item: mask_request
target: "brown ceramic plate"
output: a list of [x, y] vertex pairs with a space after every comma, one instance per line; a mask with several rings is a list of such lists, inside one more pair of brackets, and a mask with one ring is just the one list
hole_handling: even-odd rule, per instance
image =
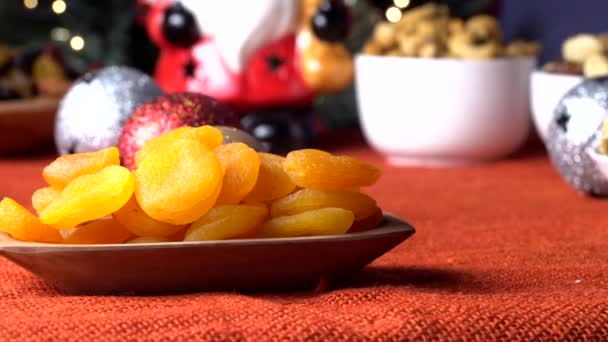
[[229, 291], [234, 290], [257, 291], [286, 290], [312, 288], [321, 278], [332, 279], [353, 273], [387, 252], [412, 235], [416, 231], [409, 224], [391, 215], [386, 214], [380, 228], [364, 232], [333, 236], [266, 239], [251, 239], [216, 241], [117, 245], [59, 245], [21, 242], [0, 233], [0, 254], [59, 288], [70, 293], [172, 293], [211, 290]]
[[34, 99], [0, 101], [0, 154], [28, 152], [44, 146], [53, 144], [54, 121], [56, 112], [58, 107], [59, 99], [43, 97], [33, 98]]

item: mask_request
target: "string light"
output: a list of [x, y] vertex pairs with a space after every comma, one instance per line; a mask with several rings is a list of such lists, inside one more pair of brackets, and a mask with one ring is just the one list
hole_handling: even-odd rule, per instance
[[51, 7], [52, 7], [53, 12], [57, 14], [61, 14], [65, 12], [67, 8], [67, 5], [65, 1], [63, 0], [54, 0]]
[[23, 0], [24, 7], [26, 7], [28, 9], [35, 9], [38, 5], [38, 0]]
[[69, 39], [70, 35], [70, 31], [68, 29], [61, 27], [56, 27], [51, 30], [50, 35], [52, 40], [58, 41], [65, 42]]
[[393, 0], [395, 6], [401, 9], [403, 9], [409, 6], [410, 4], [410, 0]]
[[387, 19], [391, 22], [395, 23], [400, 21], [401, 17], [402, 17], [402, 13], [400, 9], [394, 6], [391, 6], [391, 7], [387, 9], [385, 14]]
[[76, 35], [71, 38], [69, 43], [71, 48], [76, 51], [79, 51], [83, 49], [85, 45], [85, 40], [80, 36]]

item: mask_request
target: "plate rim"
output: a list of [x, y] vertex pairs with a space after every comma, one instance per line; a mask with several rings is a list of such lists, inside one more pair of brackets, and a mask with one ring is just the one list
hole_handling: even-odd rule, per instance
[[0, 235], [8, 236], [8, 240], [0, 241], [0, 253], [35, 253], [58, 252], [80, 252], [85, 251], [89, 252], [118, 250], [122, 251], [187, 248], [198, 247], [239, 246], [287, 244], [294, 244], [312, 242], [328, 242], [362, 240], [393, 234], [406, 234], [405, 240], [415, 233], [416, 229], [406, 221], [390, 213], [383, 212], [384, 223], [380, 226], [370, 230], [339, 235], [329, 235], [283, 238], [232, 239], [228, 240], [202, 241], [188, 241], [166, 242], [131, 244], [85, 244], [75, 245], [25, 242], [14, 239], [0, 230]]

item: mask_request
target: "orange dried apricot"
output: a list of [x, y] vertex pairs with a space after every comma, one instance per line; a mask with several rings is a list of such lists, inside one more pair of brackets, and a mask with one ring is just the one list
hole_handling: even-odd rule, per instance
[[377, 208], [375, 200], [366, 194], [356, 192], [328, 190], [307, 189], [303, 189], [273, 202], [271, 206], [271, 217], [292, 215], [311, 210], [330, 207], [340, 208], [352, 211], [355, 216], [355, 220], [360, 220], [373, 214]]
[[189, 241], [222, 240], [234, 238], [242, 236], [252, 235], [259, 226], [265, 221], [268, 216], [268, 209], [263, 205], [225, 205], [211, 209], [206, 215], [195, 221], [187, 231], [184, 240]]
[[215, 151], [224, 171], [224, 175], [222, 189], [217, 200], [217, 205], [230, 204], [238, 204], [254, 187], [257, 181], [260, 167], [260, 158], [257, 152], [248, 146], [242, 143], [232, 143], [217, 147]]
[[47, 225], [41, 223], [39, 219], [33, 215], [25, 208], [10, 198], [6, 197], [0, 201], [0, 229], [14, 238], [18, 240], [35, 242], [50, 243], [56, 243], [61, 242], [62, 238], [58, 231]]
[[76, 228], [65, 237], [63, 241], [64, 244], [114, 244], [123, 243], [131, 237], [131, 233], [123, 226], [113, 219], [102, 219], [90, 222]]
[[212, 150], [221, 145], [223, 140], [223, 135], [221, 131], [214, 127], [206, 125], [199, 127], [192, 127], [186, 126], [177, 128], [152, 139], [146, 142], [138, 152], [135, 157], [135, 165], [138, 167], [142, 160], [147, 156], [149, 152], [162, 146], [168, 142], [180, 139], [190, 139], [197, 140], [204, 144], [207, 147]]
[[186, 230], [187, 229], [183, 229], [179, 231], [172, 235], [167, 237], [170, 241], [183, 241], [185, 236]]
[[367, 231], [378, 227], [384, 218], [382, 210], [377, 207], [373, 214], [367, 217], [360, 220], [355, 221], [352, 226], [348, 231], [349, 233]]
[[69, 184], [73, 180], [81, 176], [95, 173], [108, 166], [120, 164], [119, 153], [117, 147], [110, 147], [95, 152], [65, 155], [60, 157], [44, 168], [43, 173], [43, 177], [48, 184], [57, 188], [61, 189]]
[[174, 225], [162, 222], [154, 219], [149, 216], [142, 210], [135, 197], [133, 196], [125, 205], [116, 212], [113, 215], [115, 219], [132, 233], [140, 237], [147, 237], [164, 238], [175, 234], [186, 227], [183, 225]]
[[36, 190], [32, 196], [32, 205], [38, 214], [45, 208], [61, 194], [61, 190], [50, 186]]
[[265, 238], [292, 237], [345, 234], [353, 224], [354, 220], [354, 215], [351, 211], [339, 208], [323, 208], [304, 212], [290, 216], [283, 216], [272, 218], [263, 225], [258, 232], [258, 237]]
[[94, 174], [81, 176], [66, 186], [57, 198], [40, 212], [40, 221], [57, 229], [71, 229], [85, 222], [97, 219], [111, 214], [121, 208], [132, 196], [134, 189], [134, 179], [130, 171], [122, 166], [109, 166]]
[[135, 172], [135, 193], [138, 203], [146, 214], [156, 220], [175, 225], [181, 225], [193, 222], [205, 214], [213, 207], [221, 190], [223, 174], [221, 165], [215, 153], [199, 141], [190, 139], [177, 139], [160, 145], [148, 153]]
[[351, 189], [374, 184], [379, 178], [381, 173], [379, 169], [370, 164], [352, 157], [344, 156], [335, 156], [323, 151], [311, 149], [293, 151], [288, 154], [284, 164], [284, 169], [294, 183], [303, 188], [312, 188], [328, 190], [342, 190]]
[[167, 238], [151, 237], [137, 237], [126, 242], [126, 244], [134, 244], [155, 243], [162, 243], [171, 242], [173, 241]]
[[296, 186], [285, 172], [283, 168], [285, 158], [277, 155], [265, 153], [258, 153], [260, 160], [259, 172], [257, 182], [252, 190], [243, 200], [244, 202], [251, 203], [270, 201], [283, 197], [291, 193], [295, 190]]

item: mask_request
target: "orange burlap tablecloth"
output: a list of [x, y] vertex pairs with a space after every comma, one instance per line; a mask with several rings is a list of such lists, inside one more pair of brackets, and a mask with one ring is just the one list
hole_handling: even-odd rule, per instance
[[[608, 201], [582, 197], [561, 181], [540, 148], [529, 149], [512, 159], [485, 165], [452, 169], [394, 168], [384, 163], [380, 156], [354, 138], [355, 144], [331, 147], [334, 152], [351, 154], [379, 164], [385, 174], [369, 191], [386, 210], [396, 213], [417, 227], [417, 234], [363, 270], [345, 285], [331, 286], [324, 291], [263, 294], [211, 293], [149, 297], [125, 296], [67, 296], [48, 286], [37, 278], [6, 260], [0, 258], [0, 340], [170, 340], [306, 340], [313, 341], [362, 340], [392, 341], [429, 339], [456, 340], [608, 340]], [[0, 194], [27, 203], [33, 190], [44, 185], [39, 173], [50, 157], [0, 159]]]

